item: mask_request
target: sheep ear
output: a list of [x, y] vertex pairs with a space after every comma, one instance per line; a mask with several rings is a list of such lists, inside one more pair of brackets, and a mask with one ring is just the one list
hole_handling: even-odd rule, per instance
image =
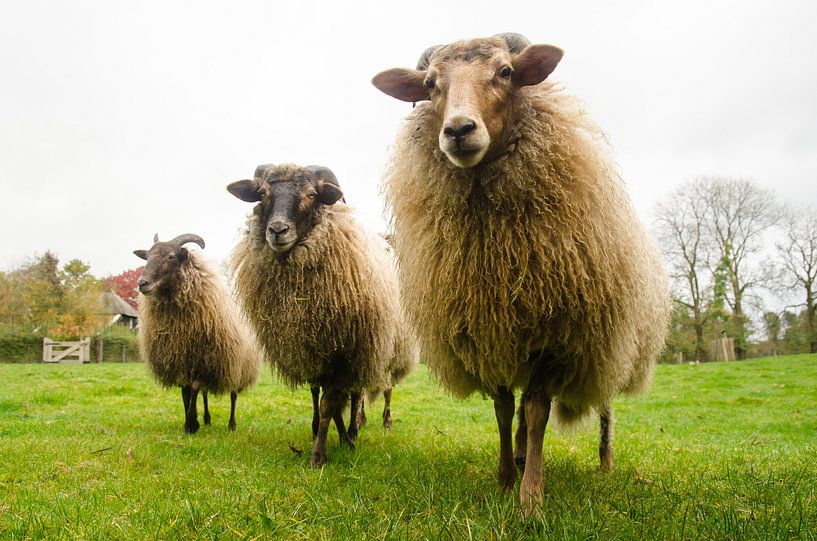
[[252, 180], [241, 180], [232, 183], [227, 186], [227, 190], [233, 195], [239, 199], [246, 202], [256, 202], [262, 200], [262, 195], [258, 181]]
[[329, 182], [322, 182], [317, 186], [318, 201], [325, 205], [332, 205], [343, 197], [343, 193], [339, 187]]
[[188, 259], [189, 253], [187, 249], [183, 247], [181, 249], [180, 247], [178, 254], [178, 258], [180, 262], [186, 261]]
[[563, 56], [563, 51], [555, 46], [538, 44], [526, 47], [513, 61], [513, 66], [512, 81], [518, 86], [524, 86], [535, 85], [545, 80], [553, 71]]
[[144, 260], [147, 260], [148, 256], [147, 255], [147, 251], [145, 250], [136, 250], [132, 252], [134, 253], [134, 255]]
[[426, 71], [421, 71], [402, 68], [395, 68], [381, 72], [372, 79], [372, 84], [381, 91], [388, 95], [400, 100], [408, 102], [415, 102], [429, 99], [429, 90], [424, 84], [426, 75]]

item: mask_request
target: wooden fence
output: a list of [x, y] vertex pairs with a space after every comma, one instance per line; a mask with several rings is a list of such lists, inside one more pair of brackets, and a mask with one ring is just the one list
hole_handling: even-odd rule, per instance
[[90, 362], [90, 338], [87, 337], [79, 341], [67, 342], [54, 341], [46, 336], [43, 340], [43, 362], [48, 363], [78, 364]]

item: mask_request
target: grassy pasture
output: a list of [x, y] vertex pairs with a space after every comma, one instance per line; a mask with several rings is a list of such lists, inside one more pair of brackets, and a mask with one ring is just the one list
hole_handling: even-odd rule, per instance
[[596, 425], [569, 436], [549, 428], [545, 438], [545, 507], [540, 519], [521, 522], [517, 498], [502, 495], [495, 480], [498, 441], [492, 403], [477, 396], [462, 402], [445, 395], [422, 366], [394, 395], [395, 429], [386, 433], [378, 424], [380, 402], [368, 407], [370, 424], [362, 431], [356, 452], [338, 446], [336, 432], [330, 432], [328, 465], [320, 471], [307, 467], [311, 445], [309, 391], [283, 388], [266, 370], [261, 384], [239, 398], [236, 434], [226, 432], [229, 398], [212, 398], [213, 425], [192, 436], [184, 435], [180, 391], [159, 390], [140, 364], [107, 364], [79, 366], [0, 365], [0, 539], [175, 539], [186, 538], [255, 539], [504, 538], [593, 539], [816, 539], [817, 529], [817, 354], [730, 363], [658, 367], [653, 391], [645, 396], [617, 399], [616, 471], [607, 475], [598, 470]]

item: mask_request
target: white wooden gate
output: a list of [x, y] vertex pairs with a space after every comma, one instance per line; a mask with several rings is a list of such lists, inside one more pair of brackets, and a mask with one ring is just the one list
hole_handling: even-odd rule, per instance
[[71, 342], [63, 342], [55, 341], [45, 336], [43, 340], [43, 362], [50, 363], [77, 364], [90, 362], [90, 338], [87, 337], [79, 341]]

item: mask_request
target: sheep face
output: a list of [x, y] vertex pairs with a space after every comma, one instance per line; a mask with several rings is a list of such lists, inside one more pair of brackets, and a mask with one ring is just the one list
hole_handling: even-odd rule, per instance
[[485, 159], [501, 154], [510, 142], [510, 117], [519, 88], [540, 83], [555, 69], [563, 54], [561, 49], [548, 45], [529, 45], [520, 51], [515, 51], [514, 44], [501, 37], [493, 37], [453, 43], [425, 53], [421, 63], [428, 63], [427, 70], [396, 68], [379, 73], [372, 82], [381, 91], [400, 100], [412, 102], [430, 100], [440, 149], [452, 164], [461, 168], [475, 167]]
[[319, 214], [325, 206], [332, 205], [343, 197], [334, 174], [327, 168], [319, 166], [300, 167], [290, 165], [276, 166], [271, 164], [257, 167], [254, 179], [233, 182], [227, 187], [228, 191], [241, 200], [249, 202], [259, 202], [254, 211], [263, 227], [261, 233], [265, 242], [272, 251], [280, 255], [286, 255], [296, 245], [307, 237], [314, 226]]
[[199, 236], [191, 234], [181, 235], [170, 241], [160, 243], [158, 236], [154, 236], [154, 243], [150, 250], [134, 250], [134, 254], [147, 261], [143, 272], [138, 282], [138, 290], [145, 295], [149, 295], [154, 292], [171, 290], [176, 282], [177, 270], [188, 260], [189, 254], [187, 249], [182, 246], [187, 242], [194, 242], [204, 248], [204, 241]]

